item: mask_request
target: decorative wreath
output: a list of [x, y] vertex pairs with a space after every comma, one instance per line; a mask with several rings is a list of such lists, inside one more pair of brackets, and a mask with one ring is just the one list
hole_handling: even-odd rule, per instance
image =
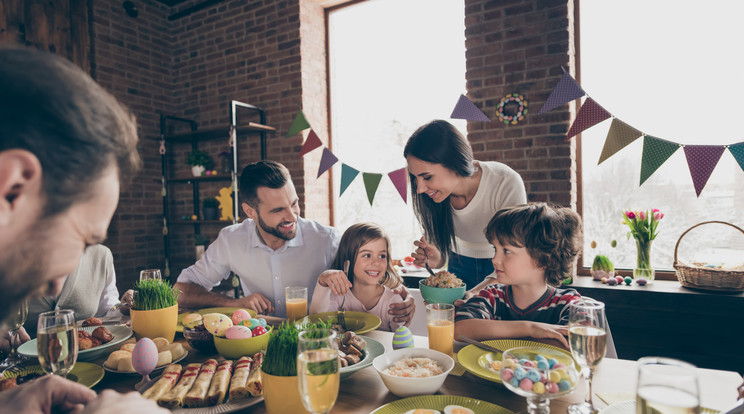
[[[518, 122], [523, 120], [528, 111], [527, 107], [528, 103], [523, 96], [517, 93], [513, 93], [501, 98], [498, 108], [498, 115], [501, 121], [508, 125], [516, 125]], [[518, 107], [517, 111], [513, 113], [513, 108]], [[506, 111], [507, 105], [509, 105], [509, 113]]]

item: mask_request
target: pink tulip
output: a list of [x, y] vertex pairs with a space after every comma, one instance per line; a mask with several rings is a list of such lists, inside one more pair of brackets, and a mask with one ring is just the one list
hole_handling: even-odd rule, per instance
[[628, 218], [632, 220], [636, 218], [636, 217], [635, 213], [631, 211], [626, 211], [625, 214]]
[[665, 215], [657, 210], [656, 210], [653, 215], [654, 216], [654, 220], [657, 221], [661, 220], [664, 216]]
[[646, 212], [645, 210], [642, 210], [638, 212], [638, 215], [639, 219], [645, 221], [647, 217]]

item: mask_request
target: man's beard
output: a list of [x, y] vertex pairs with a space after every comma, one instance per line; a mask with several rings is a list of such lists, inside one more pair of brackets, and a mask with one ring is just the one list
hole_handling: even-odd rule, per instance
[[47, 259], [53, 246], [49, 246], [45, 240], [48, 240], [42, 226], [37, 224], [27, 232], [30, 237], [12, 244], [3, 252], [3, 256], [0, 260], [0, 322], [5, 322], [14, 314], [27, 297], [40, 295], [46, 290], [48, 280], [44, 279], [48, 272]]
[[[284, 240], [290, 240], [297, 236], [297, 221], [295, 221], [295, 225], [294, 230], [290, 233], [283, 232], [279, 229], [279, 225], [275, 227], [269, 227], [261, 218], [262, 215], [258, 214], [258, 223], [262, 230], [272, 235]], [[281, 224], [285, 223], [280, 223]]]

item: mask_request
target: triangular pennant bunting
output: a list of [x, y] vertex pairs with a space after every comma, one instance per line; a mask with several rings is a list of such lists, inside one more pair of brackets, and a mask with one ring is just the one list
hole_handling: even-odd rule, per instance
[[744, 142], [735, 144], [729, 145], [728, 149], [735, 159], [743, 171], [744, 169]]
[[406, 168], [402, 168], [391, 172], [387, 174], [405, 203], [407, 202], [407, 192], [406, 173]]
[[565, 72], [563, 76], [538, 113], [538, 115], [551, 110], [566, 103], [587, 95], [583, 90], [571, 76], [568, 72]]
[[317, 175], [318, 178], [326, 171], [334, 165], [339, 160], [328, 148], [324, 148]]
[[611, 114], [608, 112], [591, 98], [588, 97], [580, 109], [573, 124], [566, 135], [567, 140], [588, 128], [593, 126], [602, 121], [611, 117]]
[[641, 136], [642, 132], [622, 121], [616, 118], [614, 118], [609, 129], [600, 158], [598, 162], [598, 165], [617, 152]]
[[680, 148], [679, 144], [651, 136], [647, 135], [644, 138], [641, 166], [640, 179], [640, 186], [670, 157]]
[[340, 189], [339, 196], [341, 196], [356, 177], [359, 173], [359, 171], [343, 163], [342, 164]]
[[375, 194], [382, 178], [382, 174], [376, 173], [363, 173], [363, 180], [365, 185], [366, 191], [370, 205], [372, 205], [374, 200]]
[[306, 119], [302, 111], [299, 111], [292, 123], [288, 132], [286, 136], [289, 137], [298, 133], [310, 127], [310, 125]]
[[724, 146], [694, 145], [687, 145], [683, 147], [685, 153], [697, 196], [699, 196], [718, 162], [725, 148]]
[[471, 101], [464, 95], [461, 95], [450, 117], [454, 119], [462, 119], [476, 121], [491, 122], [491, 120]]
[[309, 134], [303, 145], [299, 155], [300, 158], [306, 154], [319, 147], [323, 145], [319, 138], [317, 134], [311, 129]]

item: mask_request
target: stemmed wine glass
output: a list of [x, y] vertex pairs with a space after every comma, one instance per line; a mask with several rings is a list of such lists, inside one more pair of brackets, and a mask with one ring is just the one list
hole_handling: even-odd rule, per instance
[[49, 374], [56, 374], [65, 377], [74, 366], [78, 355], [78, 345], [77, 328], [75, 322], [74, 311], [67, 309], [43, 312], [39, 316], [37, 334], [37, 347], [39, 362], [44, 371]]
[[569, 414], [582, 414], [595, 413], [599, 411], [592, 405], [592, 382], [593, 372], [605, 355], [607, 344], [607, 323], [604, 303], [587, 298], [583, 298], [571, 303], [569, 307], [569, 341], [572, 354], [575, 360], [582, 368], [582, 373], [587, 383], [588, 391], [584, 402], [571, 405], [569, 409]]
[[303, 404], [308, 411], [314, 414], [327, 414], [334, 405], [338, 395], [340, 380], [340, 370], [338, 348], [335, 331], [328, 329], [305, 330], [299, 334], [297, 368], [299, 383], [299, 389]]
[[155, 279], [160, 280], [163, 278], [159, 269], [145, 269], [140, 272], [140, 281], [146, 280], [149, 279]]
[[14, 345], [14, 340], [20, 329], [25, 324], [28, 313], [28, 304], [27, 300], [24, 300], [19, 307], [11, 320], [11, 328], [9, 332], [10, 340], [10, 353], [6, 359], [0, 363], [0, 369], [8, 368], [23, 361], [23, 357], [18, 354]]
[[636, 412], [640, 414], [665, 413], [669, 412], [691, 414], [700, 412], [699, 401], [699, 388], [696, 367], [689, 363], [669, 358], [657, 357], [645, 357], [638, 360], [638, 377], [636, 399]]

